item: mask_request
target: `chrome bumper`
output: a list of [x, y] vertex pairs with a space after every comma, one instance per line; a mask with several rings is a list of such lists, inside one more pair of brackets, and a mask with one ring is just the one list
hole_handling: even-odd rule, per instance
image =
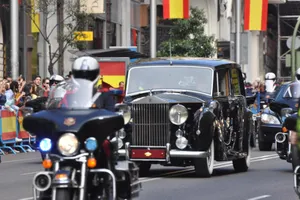
[[[124, 157], [127, 159], [125, 160], [139, 161], [137, 160], [143, 161], [147, 160], [148, 161], [165, 161], [170, 162], [170, 158], [204, 158], [208, 157], [208, 152], [204, 151], [194, 151], [176, 150], [171, 150], [170, 147], [171, 146], [168, 142], [167, 144], [165, 148], [166, 148], [166, 159], [155, 159], [157, 160], [149, 159], [130, 159], [130, 143], [126, 143], [125, 145], [125, 149], [119, 149], [118, 152], [119, 156]], [[154, 149], [158, 147], [145, 147], [148, 148], [152, 148]], [[131, 146], [134, 147], [136, 146]], [[161, 148], [160, 146], [159, 148]]]

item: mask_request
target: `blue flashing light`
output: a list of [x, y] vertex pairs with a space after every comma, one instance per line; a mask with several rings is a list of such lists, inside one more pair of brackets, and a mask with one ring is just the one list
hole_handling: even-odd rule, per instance
[[41, 151], [46, 152], [50, 150], [51, 150], [52, 146], [52, 144], [51, 139], [47, 138], [45, 138], [41, 140], [39, 146]]
[[85, 145], [86, 149], [91, 152], [96, 150], [98, 146], [97, 141], [95, 138], [91, 137], [87, 139], [86, 138]]

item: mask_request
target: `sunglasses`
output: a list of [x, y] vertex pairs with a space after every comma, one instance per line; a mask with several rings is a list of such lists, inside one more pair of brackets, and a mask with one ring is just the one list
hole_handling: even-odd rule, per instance
[[61, 82], [61, 81], [54, 80], [50, 80], [50, 85], [57, 84]]

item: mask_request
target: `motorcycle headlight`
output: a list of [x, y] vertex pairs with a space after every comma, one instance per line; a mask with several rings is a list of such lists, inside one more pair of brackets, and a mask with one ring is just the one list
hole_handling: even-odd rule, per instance
[[47, 138], [45, 138], [41, 140], [39, 144], [40, 150], [44, 152], [47, 152], [51, 150], [52, 146], [52, 144], [51, 139]]
[[70, 156], [74, 154], [78, 149], [79, 145], [79, 142], [77, 138], [74, 134], [70, 133], [66, 133], [59, 138], [58, 143], [58, 149], [62, 155], [66, 156]]
[[186, 121], [188, 117], [188, 111], [185, 106], [181, 105], [182, 104], [179, 104], [172, 106], [169, 112], [169, 118], [172, 123], [176, 125], [181, 125], [186, 122]]
[[92, 152], [96, 150], [98, 146], [97, 140], [93, 137], [89, 137], [91, 138], [87, 138], [85, 142], [85, 146], [88, 151]]
[[116, 107], [117, 113], [118, 113], [123, 116], [124, 120], [124, 124], [130, 123], [129, 122], [131, 119], [131, 110], [129, 106], [125, 104], [118, 104], [114, 107]]
[[265, 113], [261, 115], [261, 120], [263, 123], [272, 124], [280, 124], [280, 122], [277, 117], [276, 117], [272, 115], [266, 114]]

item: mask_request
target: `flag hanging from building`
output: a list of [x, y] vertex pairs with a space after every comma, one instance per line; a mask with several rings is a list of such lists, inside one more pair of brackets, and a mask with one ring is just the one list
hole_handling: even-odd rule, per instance
[[166, 19], [188, 19], [189, 17], [189, 0], [163, 0], [163, 18]]
[[31, 18], [30, 16], [31, 20], [31, 32], [34, 33], [39, 33], [40, 27], [40, 16], [36, 8], [36, 0], [31, 0], [31, 14], [30, 12]]
[[268, 0], [245, 0], [244, 7], [244, 29], [246, 30], [265, 31], [266, 31], [267, 27], [268, 9]]

